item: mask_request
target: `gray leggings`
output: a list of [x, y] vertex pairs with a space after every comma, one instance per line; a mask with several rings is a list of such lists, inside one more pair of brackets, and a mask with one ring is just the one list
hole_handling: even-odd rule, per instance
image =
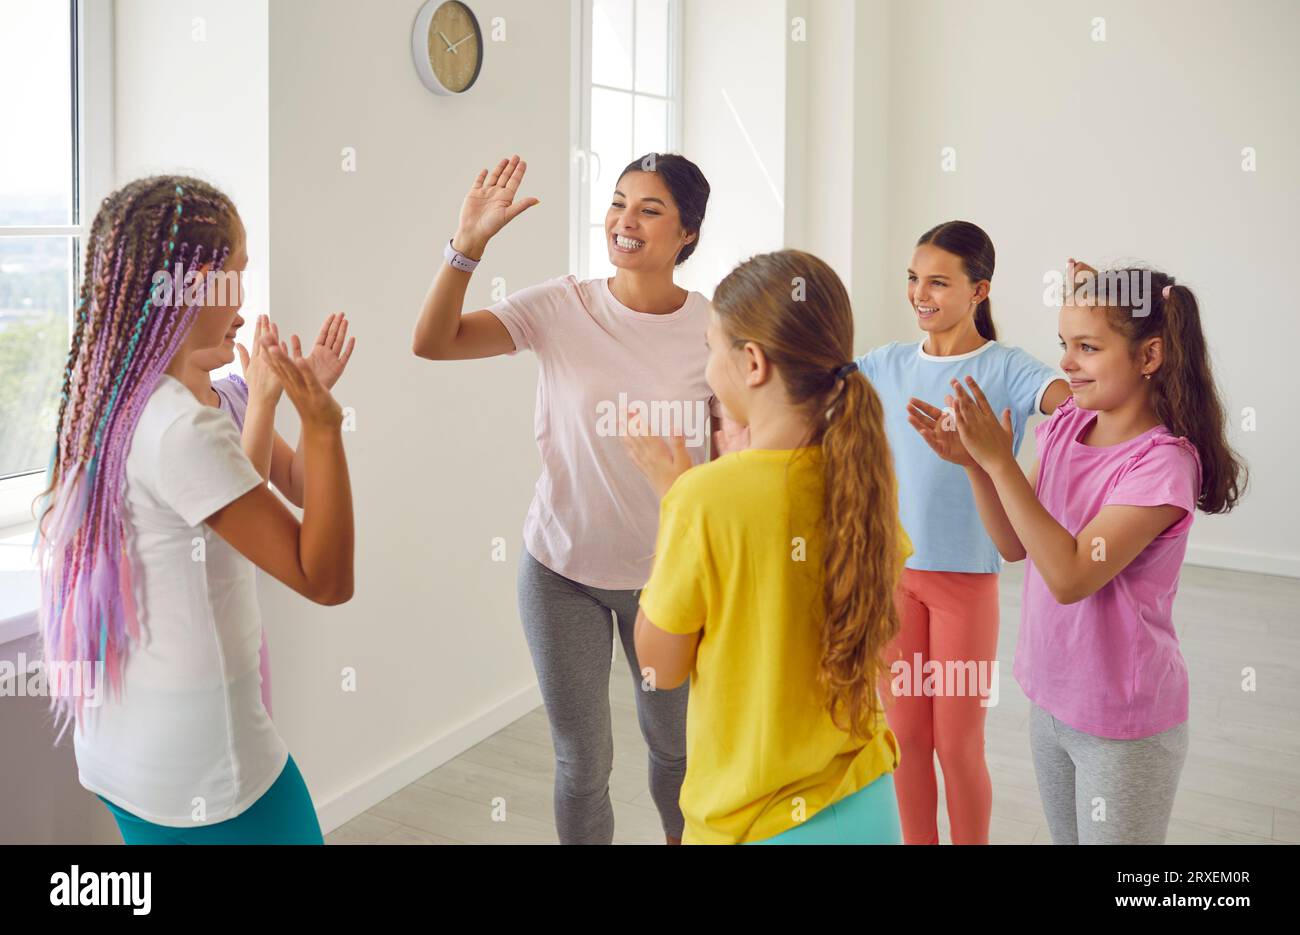
[[688, 683], [672, 690], [642, 691], [633, 637], [640, 590], [603, 590], [575, 582], [542, 565], [525, 548], [519, 565], [518, 594], [522, 621], [551, 728], [556, 757], [554, 809], [560, 843], [611, 844], [615, 821], [607, 787], [614, 759], [608, 684], [613, 650], [611, 610], [632, 672], [639, 726], [649, 749], [649, 786], [666, 836], [680, 838], [684, 823], [678, 800], [686, 766], [686, 719]]
[[1030, 745], [1040, 794], [1053, 844], [1163, 844], [1188, 746], [1187, 722], [1152, 736], [1134, 740], [1120, 740], [1094, 736], [1069, 727], [1035, 704], [1030, 707]]

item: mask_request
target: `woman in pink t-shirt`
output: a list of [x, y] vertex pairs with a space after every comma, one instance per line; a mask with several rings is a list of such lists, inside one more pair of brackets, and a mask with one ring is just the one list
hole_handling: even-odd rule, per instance
[[607, 787], [614, 757], [608, 685], [614, 620], [633, 674], [639, 723], [649, 749], [649, 786], [669, 843], [678, 843], [684, 826], [678, 800], [685, 769], [686, 686], [666, 691], [643, 690], [633, 639], [639, 592], [649, 577], [658, 523], [659, 499], [633, 464], [622, 441], [630, 417], [640, 417], [653, 434], [684, 436], [675, 451], [684, 464], [705, 461], [717, 411], [705, 376], [709, 306], [706, 297], [677, 286], [672, 274], [697, 245], [710, 188], [699, 168], [680, 155], [651, 153], [628, 165], [618, 177], [604, 223], [613, 277], [581, 281], [570, 275], [525, 288], [486, 309], [462, 314], [468, 280], [493, 235], [538, 200], [516, 197], [526, 166], [517, 155], [479, 173], [463, 204], [458, 230], [445, 249], [445, 261], [429, 291], [414, 332], [413, 352], [435, 360], [483, 358], [532, 350], [540, 363], [534, 427], [543, 465], [525, 525], [518, 586], [521, 615], [551, 728], [556, 754], [555, 814], [561, 843], [611, 843], [615, 821]]
[[966, 469], [986, 528], [1007, 561], [1027, 560], [1014, 674], [1031, 702], [1030, 741], [1039, 787], [1053, 843], [1163, 843], [1187, 749], [1188, 679], [1171, 614], [1194, 510], [1224, 514], [1234, 508], [1245, 488], [1245, 467], [1227, 443], [1223, 408], [1213, 379], [1196, 300], [1191, 290], [1162, 273], [1139, 268], [1098, 272], [1071, 260], [1060, 321], [1064, 368], [1074, 394], [1037, 428], [1038, 460], [1027, 479], [1012, 456], [1008, 415], [997, 418], [974, 379], [967, 377], [970, 394], [954, 379], [955, 432], [945, 432], [938, 409], [920, 414], [913, 424], [944, 458], [963, 445], [977, 464]]

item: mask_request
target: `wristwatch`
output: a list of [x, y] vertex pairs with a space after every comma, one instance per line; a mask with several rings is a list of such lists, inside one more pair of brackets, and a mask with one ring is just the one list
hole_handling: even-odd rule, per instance
[[444, 257], [447, 263], [456, 269], [466, 272], [473, 272], [476, 268], [480, 261], [472, 259], [456, 250], [452, 244], [454, 238], [448, 240], [448, 242], [444, 250]]

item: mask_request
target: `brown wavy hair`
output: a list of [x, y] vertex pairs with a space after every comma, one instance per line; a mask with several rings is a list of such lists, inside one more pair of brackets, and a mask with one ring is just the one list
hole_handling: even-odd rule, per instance
[[882, 708], [876, 687], [886, 668], [882, 652], [900, 628], [892, 593], [901, 572], [897, 489], [880, 398], [863, 373], [855, 367], [841, 379], [835, 372], [853, 359], [854, 326], [849, 295], [837, 274], [823, 260], [802, 251], [785, 250], [753, 257], [735, 269], [718, 285], [712, 302], [723, 331], [737, 347], [749, 342], [759, 345], [779, 374], [792, 403], [803, 408], [813, 426], [807, 445], [821, 445], [824, 475], [823, 531], [824, 557], [823, 617], [818, 678], [835, 725], [855, 735], [869, 735]]
[[[1152, 269], [1130, 267], [1102, 271], [1098, 276], [1132, 281], [1150, 275], [1146, 308], [1137, 307], [1135, 291], [1110, 289], [1105, 300], [1108, 323], [1128, 339], [1131, 352], [1136, 356], [1143, 342], [1156, 336], [1162, 340], [1163, 362], [1150, 379], [1156, 414], [1174, 435], [1187, 437], [1196, 448], [1201, 460], [1202, 476], [1197, 505], [1206, 514], [1229, 513], [1245, 493], [1249, 472], [1243, 459], [1233, 450], [1227, 439], [1225, 410], [1214, 378], [1196, 297], [1189, 287], [1176, 283], [1174, 276]], [[1167, 299], [1162, 293], [1167, 286], [1170, 290]]]

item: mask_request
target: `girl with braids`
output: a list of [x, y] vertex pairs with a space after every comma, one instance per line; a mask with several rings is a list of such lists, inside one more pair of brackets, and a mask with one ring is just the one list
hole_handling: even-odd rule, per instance
[[[993, 244], [984, 230], [967, 221], [948, 221], [927, 231], [918, 239], [907, 273], [907, 299], [924, 340], [888, 343], [857, 359], [883, 401], [888, 436], [900, 482], [900, 518], [915, 546], [898, 586], [901, 632], [886, 654], [890, 669], [887, 716], [904, 752], [897, 780], [904, 841], [909, 844], [939, 844], [936, 756], [943, 772], [951, 841], [955, 844], [988, 844], [993, 791], [983, 750], [990, 679], [995, 677], [999, 623], [999, 554], [980, 522], [977, 506], [961, 468], [936, 459], [908, 423], [945, 395], [952, 377], [975, 373], [996, 406], [1011, 409], [1014, 451], [1018, 449], [1031, 415], [1052, 412], [1070, 392], [1058, 372], [1020, 348], [997, 341], [989, 296], [995, 261]], [[933, 677], [948, 672], [963, 673], [961, 680]]]
[[[1000, 416], [975, 379], [951, 384], [956, 432], [923, 428], [939, 452], [952, 448], [938, 437], [953, 434], [973, 461], [965, 469], [986, 528], [1007, 560], [1027, 559], [1014, 675], [1031, 701], [1030, 742], [1039, 788], [1054, 843], [1163, 844], [1188, 743], [1188, 678], [1171, 613], [1195, 509], [1222, 514], [1234, 508], [1245, 487], [1245, 468], [1226, 440], [1224, 412], [1210, 367], [1197, 300], [1191, 290], [1156, 270], [1122, 269], [1103, 274], [1104, 282], [1134, 285], [1067, 296], [1059, 316], [1063, 366], [1074, 392], [1037, 431], [1038, 459], [1027, 478], [1012, 456], [1009, 415]], [[1094, 269], [1071, 262], [1067, 280], [1073, 286], [1077, 272], [1095, 277]]]
[[[568, 276], [525, 287], [488, 308], [462, 313], [467, 286], [491, 239], [538, 199], [516, 197], [527, 166], [516, 155], [480, 172], [465, 198], [456, 235], [444, 246], [444, 262], [428, 292], [413, 337], [413, 353], [429, 360], [456, 360], [535, 352], [540, 364], [534, 423], [543, 468], [525, 524], [518, 583], [519, 611], [555, 742], [555, 816], [560, 843], [611, 843], [615, 817], [608, 793], [614, 752], [609, 691], [613, 634], [620, 638], [632, 672], [639, 723], [648, 748], [650, 788], [668, 843], [678, 843], [682, 828], [679, 793], [684, 772], [687, 691], [641, 692], [633, 639], [637, 593], [649, 575], [659, 504], [619, 442], [619, 418], [602, 418], [616, 400], [662, 401], [707, 420], [711, 392], [704, 376], [708, 299], [676, 285], [673, 271], [696, 249], [710, 189], [698, 166], [677, 154], [649, 154], [623, 168], [606, 212], [605, 235], [614, 277], [583, 280]], [[681, 453], [688, 463], [706, 458], [708, 425], [697, 425], [693, 447]]]
[[[237, 314], [219, 347], [202, 349], [191, 355], [180, 378], [198, 399], [225, 412], [234, 422], [244, 451], [264, 480], [269, 480], [294, 506], [303, 507], [305, 453], [301, 436], [296, 451], [274, 429], [274, 412], [283, 389], [270, 364], [263, 340], [266, 335], [274, 345], [279, 343], [278, 327], [265, 315], [258, 316], [251, 352], [235, 339], [245, 320]], [[322, 385], [329, 391], [340, 378], [355, 345], [355, 338], [347, 340], [348, 321], [343, 313], [328, 315], [307, 358]], [[269, 716], [272, 712], [269, 652], [264, 628], [260, 648], [261, 696]], [[227, 366], [232, 362], [237, 351], [241, 360], [244, 378], [232, 374], [212, 382], [210, 372]]]
[[848, 293], [830, 266], [808, 253], [788, 250], [750, 258], [717, 285], [708, 335], [708, 382], [728, 412], [749, 428], [750, 447], [686, 471], [663, 440], [639, 435], [627, 439], [636, 460], [663, 498], [653, 573], [640, 598], [635, 647], [653, 690], [672, 689], [690, 679], [687, 772], [681, 795], [687, 843], [900, 843], [899, 817], [891, 773], [900, 761], [897, 743], [885, 721], [876, 687], [884, 667], [883, 650], [899, 629], [892, 593], [911, 546], [898, 521], [897, 493], [880, 399], [852, 360], [853, 322]]
[[294, 337], [292, 350], [266, 342], [267, 358], [302, 420], [307, 477], [302, 524], [269, 490], [242, 451], [231, 419], [196, 398], [180, 379], [191, 353], [219, 346], [237, 314], [241, 292], [221, 296], [219, 285], [237, 281], [247, 262], [243, 224], [230, 200], [205, 182], [183, 177], [154, 177], [133, 182], [105, 199], [91, 227], [83, 288], [67, 364], [48, 494], [38, 528], [44, 659], [55, 715], [73, 734], [80, 782], [109, 806], [127, 843], [322, 842], [307, 787], [260, 701], [258, 664], [259, 616], [254, 585], [255, 564], [309, 599], [332, 605], [349, 599], [352, 589], [352, 510], [341, 437], [341, 410], [315, 376]]

